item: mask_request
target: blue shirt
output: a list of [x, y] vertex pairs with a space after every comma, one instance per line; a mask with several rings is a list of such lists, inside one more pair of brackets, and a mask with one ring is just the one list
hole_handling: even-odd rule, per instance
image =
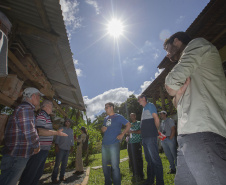
[[143, 109], [141, 120], [141, 134], [142, 138], [151, 137], [156, 137], [158, 136], [158, 132], [155, 124], [154, 119], [152, 115], [154, 113], [158, 114], [157, 113], [157, 110], [154, 104], [150, 103], [147, 103], [145, 107]]
[[105, 117], [103, 126], [106, 126], [107, 128], [107, 129], [104, 133], [104, 135], [102, 143], [104, 145], [108, 145], [116, 143], [120, 142], [119, 141], [117, 138], [117, 137], [121, 132], [122, 125], [126, 125], [129, 121], [125, 119], [122, 115], [117, 114], [113, 114], [115, 115]]
[[56, 138], [55, 143], [58, 144], [59, 148], [63, 150], [70, 150], [71, 148], [74, 144], [74, 134], [72, 129], [70, 128], [64, 127], [60, 128], [64, 130], [62, 132], [66, 133], [69, 136], [56, 136]]

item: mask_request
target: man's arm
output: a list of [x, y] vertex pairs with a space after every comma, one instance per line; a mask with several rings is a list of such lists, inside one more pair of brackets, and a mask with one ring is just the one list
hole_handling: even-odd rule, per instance
[[126, 127], [121, 134], [120, 133], [117, 137], [118, 140], [122, 140], [122, 139], [125, 134], [126, 133], [130, 130], [131, 126], [131, 124], [132, 123], [128, 122], [126, 123]]
[[141, 130], [132, 131], [130, 130], [129, 129], [129, 133], [140, 134], [141, 134]]
[[102, 126], [101, 131], [104, 133], [107, 129], [107, 127], [106, 126]]
[[174, 135], [175, 137], [176, 131], [176, 127], [174, 126], [170, 128], [172, 129], [171, 130], [170, 139], [173, 139]]
[[169, 87], [170, 86], [165, 85], [166, 89], [169, 94], [169, 95], [174, 96], [173, 100], [173, 104], [176, 108], [177, 106], [177, 105], [180, 99], [183, 95], [185, 92], [187, 88], [190, 83], [191, 79], [189, 78], [191, 77], [187, 78], [185, 84], [177, 91], [174, 90]]
[[[178, 64], [176, 64], [172, 70], [167, 76], [165, 80], [165, 84], [171, 89], [177, 91], [184, 85], [187, 78], [191, 76], [194, 72], [200, 65], [203, 61], [203, 55], [207, 54], [211, 48], [211, 47], [210, 43], [203, 39], [199, 38], [200, 39], [195, 39], [190, 42], [184, 50], [182, 55]], [[176, 96], [175, 92], [168, 92], [171, 93], [171, 96]]]
[[152, 113], [152, 115], [154, 119], [155, 125], [157, 129], [158, 130], [160, 123], [160, 121], [158, 115], [156, 113]]
[[42, 128], [37, 128], [39, 136], [55, 136], [53, 135], [62, 136], [68, 136], [66, 133], [62, 132], [64, 130], [62, 129], [57, 130], [59, 131], [50, 130]]

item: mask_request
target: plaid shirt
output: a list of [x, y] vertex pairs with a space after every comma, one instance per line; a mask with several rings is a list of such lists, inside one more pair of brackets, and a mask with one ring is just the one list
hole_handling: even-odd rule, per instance
[[[132, 133], [132, 137], [130, 137], [129, 142], [130, 143], [140, 143], [142, 139], [141, 138], [141, 134], [138, 134]], [[131, 123], [131, 128], [130, 129], [131, 131], [135, 131], [140, 130], [140, 121], [135, 121], [137, 122]]]
[[3, 152], [6, 154], [16, 157], [23, 157], [27, 158], [31, 156], [33, 154], [34, 150], [34, 149], [39, 147], [39, 137], [35, 128], [35, 117], [34, 113], [35, 107], [31, 104], [27, 102], [23, 102], [15, 109], [13, 113], [10, 117], [5, 131], [5, 146]]

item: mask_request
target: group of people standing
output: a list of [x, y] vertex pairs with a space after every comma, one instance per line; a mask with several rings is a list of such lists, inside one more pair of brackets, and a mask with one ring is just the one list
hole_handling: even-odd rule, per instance
[[[45, 96], [37, 89], [30, 86], [23, 91], [23, 99], [21, 104], [17, 106], [13, 113], [9, 118], [5, 131], [5, 138], [4, 136], [5, 145], [3, 149], [3, 157], [1, 163], [0, 185], [16, 185], [19, 180], [19, 185], [37, 185], [39, 180], [43, 173], [45, 164], [55, 136], [55, 149], [56, 155], [55, 164], [52, 175], [52, 183], [58, 183], [57, 177], [60, 164], [61, 164], [60, 177], [60, 181], [65, 181], [65, 171], [68, 161], [69, 153], [73, 151], [74, 141], [74, 134], [72, 129], [70, 128], [72, 123], [70, 119], [65, 119], [64, 126], [57, 131], [53, 130], [52, 122], [50, 115], [52, 114], [53, 104], [50, 100], [43, 100], [41, 104], [40, 111], [35, 118], [35, 107], [40, 107], [40, 100], [41, 96]], [[82, 143], [77, 147], [76, 160], [76, 175], [83, 173], [82, 156], [82, 152], [81, 148], [84, 141], [85, 142], [87, 133], [85, 127], [81, 127], [81, 135], [76, 139], [77, 143]]]
[[[105, 104], [105, 108], [107, 115], [105, 119], [101, 130], [104, 134], [102, 145], [102, 162], [105, 179], [105, 185], [112, 185], [111, 170], [114, 185], [121, 185], [121, 179], [119, 166], [120, 146], [120, 142], [126, 133], [133, 134], [140, 134], [147, 164], [147, 178], [144, 185], [153, 185], [156, 176], [156, 185], [164, 185], [162, 161], [159, 156], [157, 141], [158, 134], [158, 128], [166, 136], [165, 140], [161, 141], [162, 146], [167, 157], [170, 163], [170, 169], [169, 174], [176, 174], [175, 179], [175, 185], [222, 185], [226, 184], [225, 178], [226, 176], [226, 81], [219, 52], [215, 46], [203, 38], [197, 38], [192, 40], [188, 34], [184, 32], [177, 32], [164, 42], [164, 48], [167, 52], [167, 57], [173, 62], [178, 62], [165, 79], [165, 87], [169, 95], [174, 97], [173, 103], [177, 110], [178, 118], [178, 123], [177, 132], [173, 119], [167, 118], [167, 114], [164, 110], [160, 112], [160, 116], [163, 121], [161, 126], [155, 105], [147, 101], [146, 95], [138, 95], [138, 102], [143, 106], [143, 110], [140, 125], [140, 130], [132, 130], [139, 124], [131, 117], [133, 128], [131, 129], [131, 123], [122, 116], [118, 114], [114, 113], [114, 104], [110, 102]], [[130, 159], [133, 163], [134, 159], [131, 153], [137, 153], [136, 159], [140, 161], [141, 150], [140, 141], [136, 141], [132, 139], [128, 144], [128, 148]], [[142, 168], [139, 161], [139, 165], [135, 162], [133, 173], [142, 179], [143, 177], [143, 170], [136, 170], [136, 168]], [[178, 134], [177, 138], [178, 144], [178, 151], [176, 151], [176, 131]], [[126, 125], [125, 129], [121, 132], [122, 125]], [[138, 149], [134, 152], [134, 145]]]

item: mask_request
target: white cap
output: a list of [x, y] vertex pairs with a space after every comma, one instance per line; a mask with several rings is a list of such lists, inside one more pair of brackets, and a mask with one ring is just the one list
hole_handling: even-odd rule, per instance
[[167, 115], [167, 112], [163, 110], [159, 112], [160, 113], [158, 114], [163, 113]]
[[27, 87], [29, 88], [24, 89], [23, 94], [24, 97], [31, 97], [33, 93], [34, 94], [38, 93], [41, 95], [39, 96], [44, 96], [44, 94], [42, 94], [38, 89], [31, 87]]

